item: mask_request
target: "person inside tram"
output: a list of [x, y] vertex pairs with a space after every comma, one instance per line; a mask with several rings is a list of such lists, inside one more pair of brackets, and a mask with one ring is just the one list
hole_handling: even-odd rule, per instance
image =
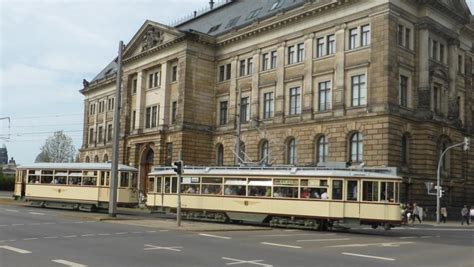
[[310, 193], [308, 189], [309, 188], [303, 188], [301, 194], [301, 198], [310, 198]]
[[224, 191], [224, 195], [235, 195], [236, 193], [233, 187], [231, 186], [226, 186]]
[[265, 196], [267, 197], [271, 197], [271, 187], [267, 187], [266, 189]]
[[312, 191], [314, 191], [310, 194], [310, 198], [313, 198], [320, 199], [320, 195], [317, 189], [313, 189]]
[[328, 196], [327, 191], [324, 191], [321, 195], [321, 199], [328, 199]]

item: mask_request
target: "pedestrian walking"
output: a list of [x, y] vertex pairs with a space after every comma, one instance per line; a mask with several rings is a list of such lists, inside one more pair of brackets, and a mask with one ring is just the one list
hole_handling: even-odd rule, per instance
[[422, 221], [421, 220], [420, 216], [421, 212], [422, 212], [420, 207], [418, 207], [417, 203], [414, 203], [413, 206], [412, 223], [414, 223], [417, 218], [420, 224], [421, 224]]
[[441, 221], [444, 223], [446, 223], [447, 219], [447, 208], [445, 207], [441, 207], [440, 213], [441, 215]]
[[461, 211], [462, 218], [461, 225], [465, 224], [464, 223], [465, 220], [468, 226], [470, 224], [469, 219], [469, 210], [468, 210], [466, 205], [465, 204]]

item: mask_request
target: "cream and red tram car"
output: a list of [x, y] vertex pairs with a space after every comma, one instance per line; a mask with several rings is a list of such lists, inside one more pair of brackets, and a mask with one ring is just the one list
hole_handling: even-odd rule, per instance
[[[14, 195], [15, 199], [24, 199], [31, 202], [33, 206], [86, 210], [93, 210], [97, 208], [107, 208], [109, 200], [109, 187], [111, 176], [111, 163], [37, 163], [35, 164], [23, 165], [17, 168]], [[138, 204], [137, 178], [137, 169], [123, 165], [118, 165], [118, 180], [117, 203], [122, 206], [134, 206]]]
[[[306, 228], [323, 229], [338, 224], [365, 224], [374, 227], [383, 226], [387, 229], [401, 224], [401, 212], [399, 202], [399, 189], [402, 178], [396, 175], [396, 168], [333, 169], [274, 167], [184, 167], [182, 176], [181, 191], [182, 214], [184, 218], [226, 222], [231, 221], [235, 222], [248, 221], [269, 223], [273, 226], [293, 226]], [[167, 212], [175, 212], [177, 204], [177, 178], [171, 167], [154, 168], [148, 178], [148, 194], [146, 204], [152, 210]]]

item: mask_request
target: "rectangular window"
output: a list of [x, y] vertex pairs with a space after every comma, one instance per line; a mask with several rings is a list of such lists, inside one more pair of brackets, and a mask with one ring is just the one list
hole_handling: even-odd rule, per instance
[[297, 57], [296, 62], [302, 62], [304, 59], [304, 43], [301, 43], [297, 45]]
[[358, 33], [358, 29], [356, 28], [354, 28], [349, 30], [349, 49], [354, 49], [358, 47], [357, 43]]
[[241, 123], [245, 123], [249, 121], [250, 119], [250, 112], [249, 97], [243, 97], [242, 99], [241, 97], [240, 112], [240, 121]]
[[361, 27], [361, 46], [368, 46], [370, 43], [370, 27], [369, 25], [365, 25]]
[[161, 77], [160, 72], [155, 72], [154, 75], [154, 84], [153, 82], [154, 87], [159, 87], [160, 85], [160, 79]]
[[289, 115], [293, 115], [300, 114], [301, 112], [301, 96], [300, 87], [293, 87], [295, 88], [290, 88], [290, 98]]
[[408, 97], [407, 99], [408, 91], [408, 77], [401, 75], [400, 76], [400, 105], [404, 107], [408, 107]]
[[132, 93], [135, 94], [137, 93], [137, 79], [133, 79], [132, 82]]
[[230, 63], [226, 65], [226, 80], [227, 80], [231, 78], [231, 65]]
[[90, 107], [90, 115], [94, 115], [95, 113], [95, 104], [91, 104]]
[[109, 123], [107, 130], [107, 142], [113, 141], [112, 140], [113, 133], [112, 126], [114, 125], [110, 124]]
[[378, 189], [379, 182], [373, 181], [364, 181], [363, 184], [363, 201], [378, 201], [379, 197], [378, 195], [379, 187]]
[[247, 61], [247, 75], [249, 75], [253, 73], [253, 58], [248, 58]]
[[404, 45], [403, 39], [404, 35], [404, 27], [402, 25], [398, 25], [398, 36], [397, 34], [398, 40], [398, 44], [402, 46]]
[[147, 107], [146, 110], [145, 124], [145, 128], [151, 128], [151, 107]]
[[225, 66], [223, 65], [222, 64], [219, 68], [219, 81], [224, 81], [225, 79]]
[[220, 125], [224, 125], [227, 124], [228, 102], [226, 101], [221, 101], [220, 104], [220, 109], [219, 113]]
[[269, 54], [267, 53], [263, 54], [262, 55], [262, 69], [261, 67], [262, 71], [263, 71], [267, 70], [269, 66]]
[[177, 101], [174, 101], [172, 104], [172, 124], [176, 123], [177, 111]]
[[99, 126], [98, 131], [98, 141], [100, 144], [103, 140], [103, 127], [101, 126]]
[[327, 49], [326, 53], [327, 55], [331, 55], [335, 53], [335, 35], [333, 34], [327, 36]]
[[271, 54], [271, 65], [270, 63], [271, 67], [269, 68], [274, 69], [277, 67], [277, 51], [272, 51]]
[[409, 28], [405, 28], [405, 47], [409, 49], [410, 49], [410, 42], [411, 30]]
[[320, 57], [324, 56], [324, 39], [326, 38], [322, 37], [320, 38], [318, 38], [317, 41], [316, 56], [319, 57]]
[[153, 86], [153, 77], [154, 75], [153, 74], [149, 74], [148, 88], [152, 88]]
[[324, 82], [320, 82], [319, 85], [319, 111], [326, 111], [331, 109], [331, 85], [330, 81], [326, 81]]
[[342, 200], [343, 185], [343, 181], [341, 180], [333, 180], [332, 183], [332, 199], [337, 200]]
[[347, 192], [346, 190], [347, 196], [347, 200], [350, 200], [357, 201], [358, 197], [358, 190], [357, 186], [358, 182], [357, 180], [350, 180], [348, 181], [347, 182]]
[[437, 41], [433, 41], [432, 48], [432, 57], [433, 59], [438, 60], [438, 43]]
[[352, 102], [352, 106], [358, 106], [365, 105], [366, 103], [366, 81], [365, 76], [363, 73], [362, 75], [358, 75], [354, 76], [351, 77], [351, 84]]
[[239, 71], [239, 75], [240, 77], [245, 76], [245, 65], [246, 61], [244, 60], [240, 60]]
[[295, 46], [289, 46], [288, 49], [288, 64], [293, 64], [295, 59], [294, 56], [295, 58]]
[[440, 87], [438, 86], [434, 86], [433, 91], [433, 106], [435, 114], [440, 112]]
[[442, 44], [440, 44], [440, 50], [439, 48], [440, 52], [440, 56], [439, 60], [444, 63], [444, 50], [445, 52], [444, 45]]
[[132, 130], [135, 129], [136, 119], [136, 110], [133, 110], [132, 115]]
[[172, 77], [171, 81], [174, 82], [178, 81], [177, 80], [177, 66], [173, 66], [172, 69]]
[[94, 142], [94, 131], [92, 127], [90, 130], [89, 128], [89, 144], [93, 144]]
[[157, 106], [153, 106], [152, 109], [151, 124], [151, 126], [152, 128], [157, 126]]
[[459, 73], [463, 73], [463, 59], [462, 55], [458, 55], [458, 71]]
[[271, 92], [269, 92], [264, 94], [264, 107], [263, 118], [266, 119], [273, 117], [273, 93]]

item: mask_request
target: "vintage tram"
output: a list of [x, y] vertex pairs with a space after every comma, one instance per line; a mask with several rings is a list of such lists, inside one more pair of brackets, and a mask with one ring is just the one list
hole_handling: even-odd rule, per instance
[[[36, 164], [23, 165], [18, 167], [16, 173], [14, 196], [17, 199], [24, 199], [31, 202], [33, 206], [70, 209], [74, 209], [88, 211], [108, 207], [109, 197], [109, 185], [111, 177], [111, 163], [34, 163]], [[118, 181], [117, 202], [119, 206], [136, 206], [138, 202], [137, 179], [137, 171], [135, 168], [123, 165], [118, 165]]]
[[[310, 168], [288, 167], [184, 167], [180, 189], [182, 217], [190, 219], [225, 222], [266, 222], [273, 226], [298, 227], [316, 229], [324, 229], [338, 225], [371, 225], [374, 229], [381, 225], [387, 229], [401, 224], [401, 211], [399, 201], [399, 189], [402, 178], [396, 175], [396, 168]], [[157, 167], [148, 175], [148, 191], [146, 203], [150, 209], [163, 212], [175, 212], [177, 205], [178, 178], [171, 167]]]

